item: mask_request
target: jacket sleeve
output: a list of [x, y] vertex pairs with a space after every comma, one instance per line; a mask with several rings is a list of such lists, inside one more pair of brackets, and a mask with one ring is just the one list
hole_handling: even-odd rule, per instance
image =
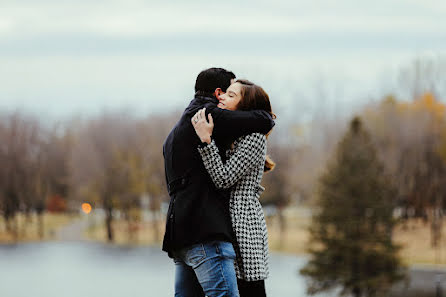
[[267, 134], [272, 129], [275, 124], [274, 121], [269, 113], [263, 110], [237, 111], [224, 110], [216, 107], [210, 110], [215, 124], [213, 133], [213, 137], [217, 139], [217, 143], [221, 139], [231, 139], [233, 140], [248, 134], [255, 133]]
[[234, 152], [224, 165], [219, 154], [219, 151], [213, 139], [210, 144], [206, 146], [198, 148], [205, 167], [217, 188], [227, 189], [234, 185], [252, 166], [258, 163], [258, 161], [263, 159], [266, 154], [266, 137], [259, 133], [254, 133], [244, 137], [238, 142]]

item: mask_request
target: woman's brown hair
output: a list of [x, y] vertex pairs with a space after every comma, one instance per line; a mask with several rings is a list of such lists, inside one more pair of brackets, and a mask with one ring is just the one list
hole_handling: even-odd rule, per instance
[[[246, 79], [239, 79], [235, 82], [242, 84], [241, 93], [241, 98], [237, 106], [237, 110], [264, 110], [271, 114], [272, 118], [275, 119], [276, 115], [272, 111], [272, 110], [268, 94], [259, 86]], [[273, 170], [275, 166], [275, 162], [267, 155], [265, 161], [264, 172], [267, 172]], [[265, 136], [268, 137], [271, 131]]]

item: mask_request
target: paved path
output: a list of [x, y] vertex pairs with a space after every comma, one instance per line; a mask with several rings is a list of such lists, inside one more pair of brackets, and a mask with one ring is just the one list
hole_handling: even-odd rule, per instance
[[61, 228], [56, 232], [56, 236], [54, 237], [58, 240], [63, 241], [84, 241], [85, 239], [83, 235], [84, 231], [87, 227], [88, 226], [88, 222], [86, 218], [82, 218], [75, 221], [68, 225]]

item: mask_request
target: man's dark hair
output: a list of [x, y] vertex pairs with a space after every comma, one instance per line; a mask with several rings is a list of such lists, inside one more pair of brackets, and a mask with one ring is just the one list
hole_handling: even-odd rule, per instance
[[231, 79], [234, 79], [235, 77], [234, 73], [225, 69], [221, 68], [210, 68], [200, 72], [196, 79], [195, 88], [195, 95], [206, 96], [212, 96], [214, 92], [217, 88], [221, 88], [225, 92], [231, 83]]

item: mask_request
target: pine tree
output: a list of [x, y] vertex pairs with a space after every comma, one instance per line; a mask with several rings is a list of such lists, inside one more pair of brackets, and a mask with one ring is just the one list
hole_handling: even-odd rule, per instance
[[368, 133], [362, 126], [359, 118], [353, 118], [349, 130], [338, 145], [335, 157], [328, 165], [326, 171], [321, 177], [319, 181], [317, 208], [310, 227], [310, 262], [299, 272], [308, 278], [308, 294], [313, 294], [334, 289], [341, 289], [340, 294], [357, 297], [366, 296], [381, 296], [390, 288], [392, 284], [404, 278], [406, 273], [398, 256], [399, 247], [392, 242], [392, 231], [396, 223], [393, 217], [393, 196], [396, 192], [394, 188], [384, 174], [383, 166], [379, 160]]

